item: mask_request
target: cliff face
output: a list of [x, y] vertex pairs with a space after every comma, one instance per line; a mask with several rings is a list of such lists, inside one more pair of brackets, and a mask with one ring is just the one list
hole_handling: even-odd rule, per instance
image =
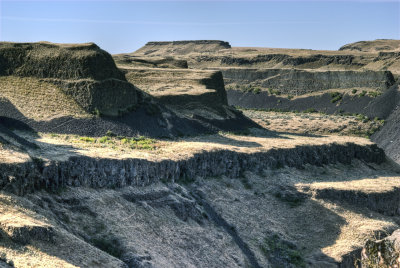
[[127, 79], [160, 102], [167, 106], [180, 116], [190, 119], [194, 119], [211, 126], [224, 129], [225, 127], [234, 128], [235, 126], [241, 128], [243, 127], [256, 126], [254, 123], [246, 118], [232, 107], [228, 107], [227, 97], [221, 72], [217, 71], [184, 69], [143, 68], [142, 68], [123, 69], [126, 73]]
[[307, 93], [317, 92], [322, 90], [352, 88], [358, 87], [376, 89], [384, 91], [394, 84], [394, 77], [389, 71], [381, 71], [377, 72], [371, 71], [317, 71], [313, 72], [309, 71], [292, 69], [255, 69], [233, 68], [225, 68], [221, 70], [227, 85], [232, 82], [237, 84], [246, 85], [251, 83], [256, 86], [271, 89], [276, 89], [284, 94], [299, 95]]
[[0, 188], [21, 195], [37, 190], [44, 189], [53, 191], [66, 186], [80, 186], [98, 188], [107, 188], [131, 186], [143, 186], [161, 182], [176, 182], [188, 180], [198, 177], [202, 178], [223, 175], [232, 178], [240, 177], [243, 172], [247, 170], [259, 172], [265, 169], [274, 169], [285, 166], [301, 168], [305, 165], [322, 165], [334, 163], [350, 164], [354, 158], [373, 163], [384, 163], [385, 155], [383, 151], [375, 145], [361, 145], [349, 143], [344, 145], [334, 144], [311, 146], [300, 146], [290, 149], [274, 149], [264, 152], [250, 153], [239, 153], [227, 150], [217, 150], [209, 152], [197, 153], [188, 159], [152, 161], [132, 158], [123, 160], [109, 159], [100, 159], [82, 156], [72, 156], [66, 161], [60, 161], [54, 160], [46, 163], [37, 159], [33, 162], [25, 162], [18, 164], [0, 163]]
[[127, 82], [123, 74], [116, 66], [110, 54], [101, 49], [93, 43], [72, 45], [64, 44], [38, 43], [0, 43], [0, 75], [6, 76], [10, 75], [22, 77], [33, 77], [44, 79], [61, 87], [65, 94], [72, 96], [75, 101], [88, 112], [92, 112], [97, 110], [103, 113], [112, 113], [137, 104], [140, 98], [140, 92], [132, 85]]

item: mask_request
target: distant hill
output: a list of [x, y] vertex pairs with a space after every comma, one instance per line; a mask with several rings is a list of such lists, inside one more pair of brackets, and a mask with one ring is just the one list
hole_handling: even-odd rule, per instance
[[400, 51], [400, 40], [386, 39], [376, 39], [378, 40], [370, 41], [361, 41], [344, 45], [338, 50], [345, 51], [356, 51], [369, 52], [390, 51]]
[[179, 41], [149, 42], [143, 47], [136, 51], [135, 52], [136, 55], [149, 55], [153, 56], [160, 55], [166, 56], [165, 55], [173, 56], [171, 55], [182, 55], [189, 54], [195, 52], [199, 53], [212, 52], [216, 52], [223, 49], [228, 49], [232, 47], [228, 42], [216, 40], [190, 40], [188, 41]]

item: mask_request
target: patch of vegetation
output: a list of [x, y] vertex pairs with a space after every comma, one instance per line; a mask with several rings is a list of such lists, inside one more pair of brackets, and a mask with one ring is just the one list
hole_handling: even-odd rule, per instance
[[367, 93], [367, 91], [363, 90], [359, 95], [359, 97], [362, 97], [366, 95]]
[[136, 149], [151, 150], [156, 149], [156, 140], [143, 136], [131, 137], [117, 136], [110, 131], [108, 131], [106, 136], [101, 137], [97, 138], [89, 137], [81, 137], [77, 136], [78, 140], [81, 141], [94, 144], [97, 143], [106, 146], [106, 144], [112, 144], [113, 147], [119, 145], [123, 147], [128, 147], [132, 149]]
[[106, 136], [111, 137], [115, 137], [116, 135], [110, 130], [109, 129], [106, 133]]
[[251, 132], [247, 127], [246, 129], [234, 131], [219, 131], [219, 134], [222, 135], [232, 135], [247, 136], [251, 134]]
[[91, 143], [95, 143], [96, 141], [96, 139], [91, 137], [80, 137], [80, 140], [86, 142]]
[[100, 138], [97, 140], [101, 143], [105, 143], [110, 140], [111, 140], [109, 136], [104, 136]]
[[271, 95], [281, 95], [281, 92], [279, 90], [275, 90], [271, 88], [269, 88], [268, 91]]
[[119, 258], [122, 256], [123, 250], [121, 243], [115, 236], [110, 233], [106, 235], [99, 235], [95, 237], [90, 240], [91, 244], [103, 251], [117, 258]]
[[103, 115], [101, 111], [97, 108], [95, 108], [92, 113], [96, 116], [99, 117], [101, 117]]
[[352, 92], [352, 94], [356, 94], [357, 93], [357, 89], [353, 89]]
[[370, 119], [366, 116], [362, 114], [357, 114], [356, 116], [356, 120], [361, 121], [364, 123], [368, 122], [369, 120]]
[[290, 100], [294, 98], [294, 96], [293, 95], [289, 95], [286, 97]]
[[384, 119], [379, 119], [377, 116], [376, 118], [375, 116], [374, 121], [381, 124], [382, 125], [384, 125], [385, 121]]
[[367, 95], [373, 98], [375, 98], [381, 95], [383, 93], [376, 91], [371, 91], [367, 93]]
[[288, 263], [293, 265], [296, 267], [307, 267], [301, 253], [297, 249], [296, 245], [288, 241], [281, 239], [278, 234], [274, 234], [264, 238], [263, 243], [259, 247], [263, 255], [276, 267], [285, 267], [281, 264]]
[[144, 136], [138, 136], [140, 137], [128, 138], [124, 138], [126, 143], [130, 143], [129, 144], [132, 149], [142, 149], [151, 150], [155, 148], [154, 146], [155, 140], [153, 139], [148, 138]]
[[331, 103], [335, 103], [341, 100], [342, 100], [343, 96], [344, 95], [338, 92], [333, 92], [330, 94], [332, 99], [331, 98]]
[[226, 89], [229, 90], [235, 90], [233, 89], [239, 90], [243, 92], [248, 92], [256, 94], [258, 94], [262, 92], [262, 89], [259, 87], [251, 84], [245, 85], [239, 85], [237, 83], [235, 87], [231, 86], [227, 86]]

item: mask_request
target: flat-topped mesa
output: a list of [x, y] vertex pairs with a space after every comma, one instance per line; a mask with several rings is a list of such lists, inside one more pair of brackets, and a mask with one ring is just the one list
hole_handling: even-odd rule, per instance
[[211, 45], [211, 44], [215, 45], [219, 45], [225, 48], [231, 48], [231, 46], [229, 43], [229, 42], [218, 40], [184, 40], [180, 41], [151, 41], [146, 43], [146, 45], [181, 45], [192, 44], [197, 45], [201, 44], [202, 45], [206, 44]]
[[116, 113], [120, 110], [124, 110], [137, 104], [141, 94], [132, 84], [128, 83], [123, 73], [119, 70], [110, 54], [99, 48], [95, 43], [75, 44], [57, 44], [45, 42], [33, 43], [20, 43], [0, 42], [0, 76], [6, 76], [31, 77], [43, 79], [60, 87], [64, 94], [70, 96], [85, 110], [89, 112], [99, 112], [112, 115]]
[[42, 78], [75, 79], [88, 79], [101, 80], [113, 78], [125, 81], [123, 73], [117, 68], [110, 54], [99, 48], [95, 43], [75, 44], [58, 44], [45, 42], [33, 43], [16, 43], [0, 42], [0, 75], [7, 75], [28, 76]]
[[164, 56], [179, 55], [186, 55], [192, 53], [197, 53], [216, 52], [220, 50], [226, 49], [230, 49], [232, 47], [228, 42], [216, 40], [185, 40], [183, 41], [162, 41], [158, 42], [154, 41], [148, 42], [145, 46], [134, 52], [137, 55], [142, 55], [155, 56], [160, 55]]

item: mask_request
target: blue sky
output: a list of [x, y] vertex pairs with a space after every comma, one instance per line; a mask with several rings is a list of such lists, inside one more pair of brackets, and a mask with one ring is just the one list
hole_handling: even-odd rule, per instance
[[94, 42], [111, 53], [131, 52], [142, 46], [148, 41], [159, 41], [205, 39], [212, 39], [228, 41], [234, 46], [255, 46], [288, 48], [337, 49], [346, 43], [381, 38], [400, 39], [400, 1], [375, 1], [371, 0], [345, 1], [242, 1], [128, 1], [22, 1], [0, 0], [0, 40], [21, 42], [46, 41], [71, 43]]

